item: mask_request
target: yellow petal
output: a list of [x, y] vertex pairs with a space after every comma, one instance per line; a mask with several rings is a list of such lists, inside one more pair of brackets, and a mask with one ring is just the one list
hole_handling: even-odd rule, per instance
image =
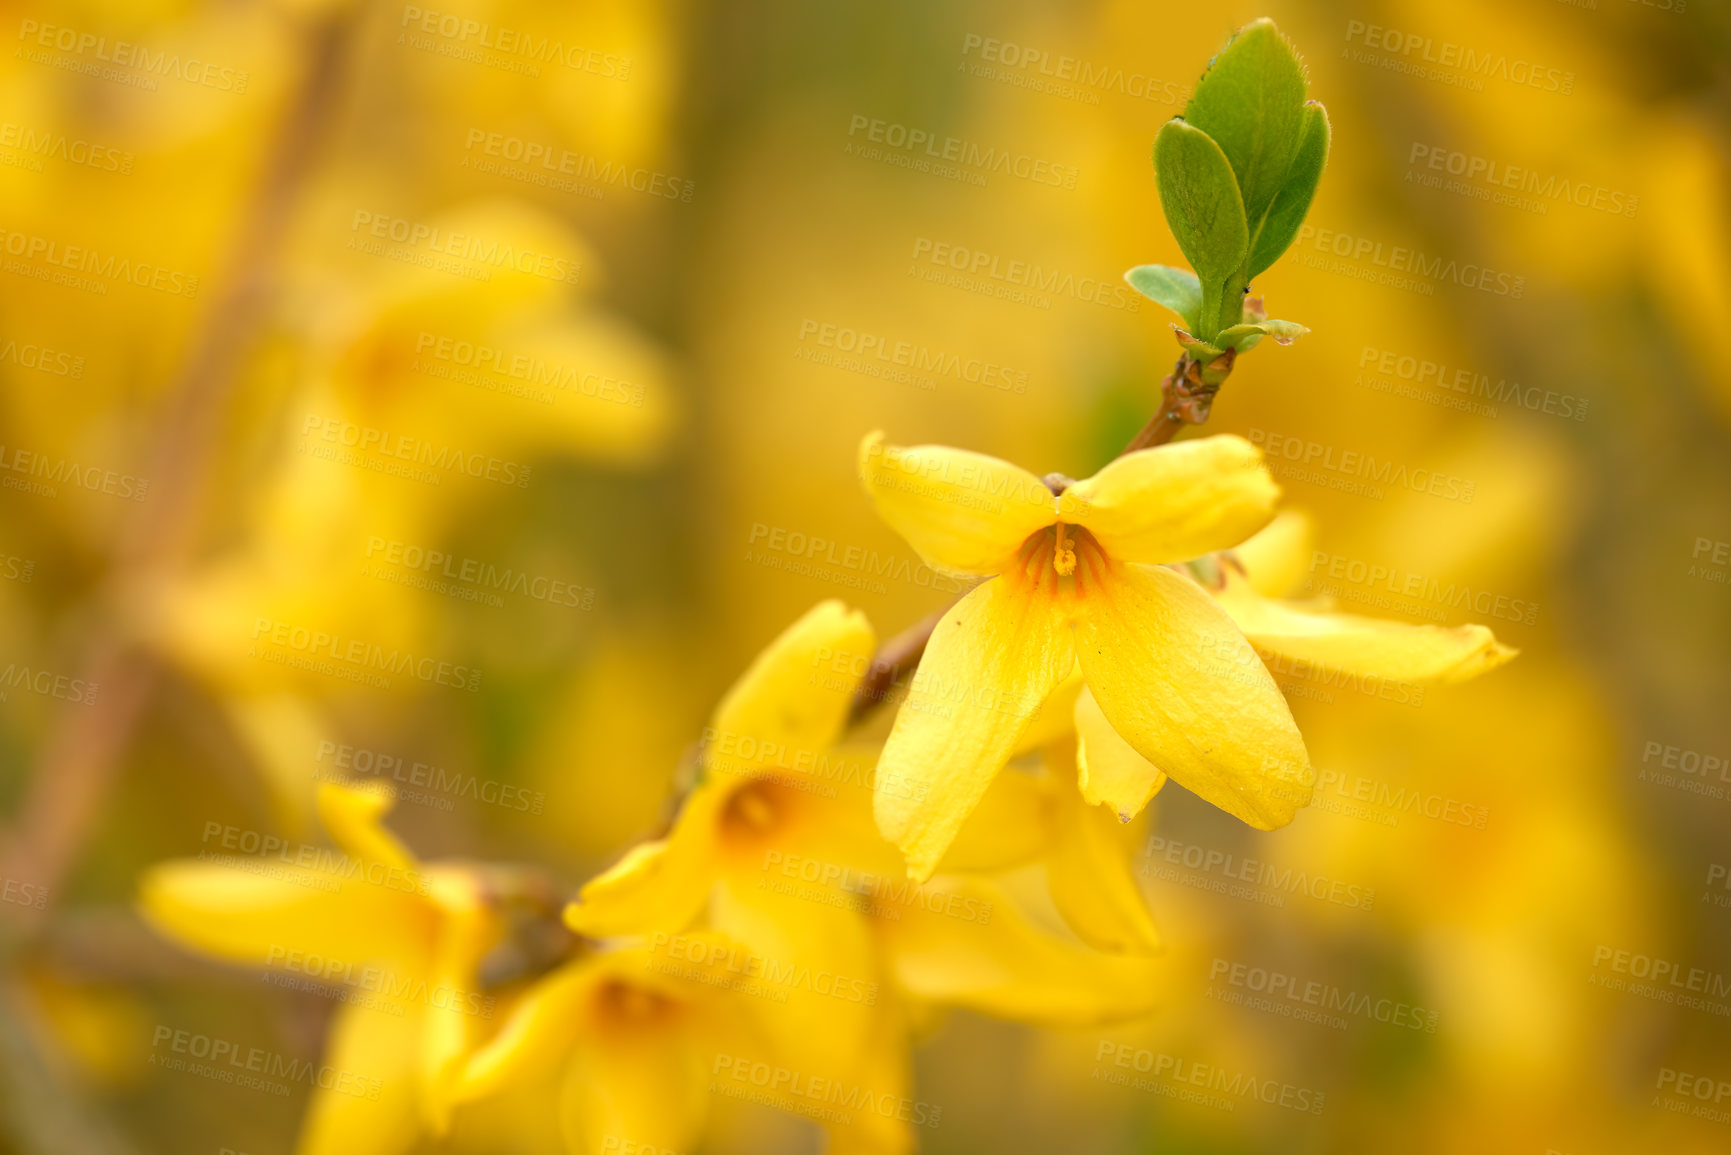
[[419, 1058], [424, 1123], [433, 1134], [443, 1135], [450, 1127], [450, 1114], [464, 1070], [464, 1063], [479, 1025], [479, 968], [483, 958], [497, 944], [502, 929], [498, 918], [469, 871], [448, 867], [434, 867], [430, 872], [432, 898], [441, 914], [429, 964], [429, 1000]]
[[1091, 561], [1077, 570], [1077, 652], [1091, 691], [1111, 726], [1150, 762], [1196, 794], [1260, 829], [1272, 829], [1290, 822], [1297, 808], [1309, 802], [1315, 775], [1286, 703], [1259, 657], [1227, 615], [1194, 582], [1168, 569]]
[[870, 662], [876, 638], [864, 614], [834, 599], [816, 605], [769, 644], [724, 697], [704, 738], [706, 767], [719, 773], [744, 773], [763, 765], [808, 766], [840, 736], [853, 702], [853, 689]]
[[1152, 564], [1179, 562], [1236, 545], [1271, 521], [1279, 491], [1262, 462], [1261, 451], [1243, 439], [1229, 434], [1162, 445], [1120, 456], [1091, 478], [1070, 486], [1058, 500], [1058, 518], [1088, 528], [1111, 559]]
[[1014, 561], [1018, 550], [1030, 534], [1055, 522], [1055, 500], [1049, 488], [1038, 477], [1017, 466], [986, 455], [935, 445], [908, 447], [888, 445], [880, 431], [866, 436], [859, 451], [860, 476], [881, 517], [935, 568], [971, 574], [995, 574]]
[[1152, 963], [1140, 956], [1101, 953], [1082, 944], [1036, 928], [1000, 885], [974, 876], [941, 875], [926, 887], [936, 900], [903, 905], [900, 918], [879, 923], [898, 979], [915, 997], [966, 1007], [1021, 1021], [1057, 1025], [1084, 1025], [1137, 1016], [1154, 1007], [1156, 984]]
[[588, 1027], [587, 1008], [595, 986], [606, 973], [590, 959], [567, 964], [537, 980], [516, 1004], [495, 1036], [468, 1057], [461, 1078], [452, 1089], [452, 1098], [459, 1102], [492, 1096], [508, 1085], [533, 1079], [563, 1064], [578, 1034]]
[[692, 792], [670, 838], [638, 844], [629, 850], [613, 867], [586, 883], [564, 913], [565, 923], [578, 934], [597, 939], [622, 935], [681, 930], [691, 923], [708, 899], [715, 865], [714, 844], [715, 803], [727, 792], [708, 785]]
[[[856, 1085], [837, 1089], [837, 1096], [864, 1103], [869, 1095], [870, 1106], [846, 1112], [847, 1120], [825, 1122], [828, 1139], [824, 1155], [907, 1155], [916, 1148], [913, 1134], [916, 1129], [941, 1125], [942, 1106], [924, 1102], [911, 1087], [908, 1066], [908, 1031], [904, 1012], [888, 989], [874, 1019], [872, 1035], [861, 1048]], [[901, 1116], [904, 1102], [907, 1106], [905, 1121]]]
[[297, 1155], [396, 1155], [411, 1148], [420, 1133], [415, 1062], [424, 1012], [413, 1007], [403, 1016], [355, 1005], [347, 1005], [338, 1010], [327, 1041], [325, 1055], [317, 1063], [321, 1085], [313, 1091], [296, 1148]]
[[364, 863], [381, 863], [404, 872], [416, 872], [417, 864], [412, 853], [382, 825], [383, 816], [394, 807], [395, 794], [384, 782], [353, 786], [324, 782], [319, 785], [317, 803], [321, 821], [335, 843], [352, 858]]
[[1268, 597], [1288, 596], [1301, 587], [1310, 566], [1314, 530], [1312, 520], [1304, 511], [1281, 510], [1268, 525], [1232, 550], [1254, 590]]
[[947, 873], [962, 871], [996, 871], [1027, 863], [1044, 854], [1052, 842], [1055, 785], [1074, 790], [1066, 783], [1055, 783], [1049, 774], [1030, 772], [1013, 763], [996, 775], [973, 812], [967, 817], [942, 859], [941, 869]]
[[1084, 688], [1074, 707], [1077, 780], [1081, 796], [1091, 806], [1103, 804], [1111, 808], [1120, 820], [1126, 821], [1140, 813], [1149, 800], [1165, 783], [1167, 776], [1134, 749], [1108, 722], [1092, 692]]
[[1051, 743], [1065, 738], [1074, 732], [1074, 705], [1085, 685], [1078, 665], [1048, 696], [1022, 736], [1014, 753], [1020, 754], [1042, 749]]
[[1511, 659], [1516, 651], [1497, 642], [1490, 628], [1476, 624], [1454, 627], [1396, 622], [1329, 612], [1315, 612], [1260, 595], [1246, 582], [1233, 575], [1215, 598], [1258, 650], [1348, 674], [1401, 682], [1458, 682], [1485, 672]]
[[709, 1056], [700, 1054], [694, 1040], [681, 1030], [676, 1016], [640, 1022], [607, 1023], [576, 1038], [562, 1083], [558, 1107], [570, 1155], [599, 1155], [627, 1149], [626, 1142], [639, 1144], [638, 1150], [685, 1152], [695, 1149], [707, 1108]]
[[[945, 613], [933, 633], [879, 763], [880, 787], [873, 802], [880, 831], [905, 852], [911, 877], [926, 879], [1048, 696], [1074, 665], [1074, 646], [1056, 600], [1056, 577], [1049, 549], [1030, 560], [1030, 574], [1015, 573], [985, 582]], [[886, 780], [912, 784], [917, 788], [893, 795], [880, 786]]]
[[233, 697], [225, 703], [237, 739], [245, 746], [270, 795], [274, 813], [285, 831], [302, 840], [311, 835], [315, 766], [309, 765], [304, 751], [318, 749], [329, 733], [316, 707], [308, 699], [292, 694]]
[[417, 962], [423, 957], [433, 929], [430, 908], [414, 898], [359, 879], [343, 880], [327, 872], [301, 870], [270, 857], [237, 859], [237, 866], [223, 862], [179, 861], [160, 864], [146, 872], [139, 887], [142, 914], [160, 933], [184, 945], [228, 961], [256, 966], [283, 964], [291, 951], [357, 965], [380, 960]]
[[[1054, 792], [1054, 836], [1046, 862], [1052, 901], [1070, 928], [1091, 945], [1106, 951], [1151, 954], [1160, 949], [1161, 941], [1132, 865], [1143, 823], [1124, 821], [1110, 808], [1093, 804], [1062, 780]], [[1070, 751], [1067, 743], [1052, 748], [1055, 765], [1062, 765]]]
[[[710, 921], [714, 928], [745, 947], [741, 960], [756, 959], [759, 981], [739, 996], [767, 993], [752, 1005], [759, 1023], [778, 1054], [807, 1071], [830, 1077], [856, 1077], [863, 1046], [870, 1036], [880, 990], [876, 944], [868, 917], [860, 912], [858, 894], [846, 888], [853, 875], [831, 879], [822, 873], [814, 883], [799, 874], [790, 894], [773, 886], [756, 886], [764, 875], [719, 885]], [[783, 877], [772, 872], [767, 879], [772, 884]], [[819, 862], [822, 868], [842, 865]]]

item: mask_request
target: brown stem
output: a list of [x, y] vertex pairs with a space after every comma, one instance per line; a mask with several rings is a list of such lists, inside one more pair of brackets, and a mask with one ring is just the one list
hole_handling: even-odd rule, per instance
[[[1209, 361], [1196, 360], [1187, 349], [1161, 383], [1162, 402], [1158, 410], [1118, 456], [1167, 443], [1186, 425], [1201, 425], [1209, 419], [1213, 397], [1231, 371], [1236, 355], [1232, 349]], [[933, 630], [945, 611], [939, 611], [882, 644], [856, 694], [849, 724], [859, 724], [887, 699], [889, 689], [905, 672], [917, 665]], [[1053, 473], [1044, 480], [1054, 493], [1060, 493], [1070, 480]]]
[[945, 612], [940, 610], [889, 639], [879, 647], [862, 682], [856, 690], [849, 720], [850, 725], [860, 723], [888, 699], [896, 685], [919, 663], [933, 631]]
[[1200, 425], [1208, 420], [1214, 395], [1230, 371], [1235, 360], [1235, 351], [1230, 350], [1208, 362], [1198, 361], [1187, 352], [1180, 357], [1173, 370], [1162, 382], [1162, 404], [1146, 425], [1119, 455], [1167, 443], [1187, 424]]
[[[337, 17], [313, 29], [305, 78], [276, 141], [257, 195], [243, 223], [218, 296], [170, 393], [152, 457], [150, 476], [158, 482], [149, 502], [118, 548], [112, 569], [125, 581], [169, 573], [188, 552], [219, 419], [242, 362], [262, 324], [270, 294], [275, 257], [335, 105], [336, 79], [349, 20]], [[132, 642], [122, 621], [100, 622], [79, 669], [98, 689], [94, 705], [67, 705], [38, 759], [25, 797], [0, 848], [0, 867], [7, 877], [29, 880], [46, 890], [49, 904], [58, 900], [62, 880], [88, 834], [122, 754], [158, 680], [156, 661]], [[7, 905], [27, 929], [40, 923], [43, 911]]]

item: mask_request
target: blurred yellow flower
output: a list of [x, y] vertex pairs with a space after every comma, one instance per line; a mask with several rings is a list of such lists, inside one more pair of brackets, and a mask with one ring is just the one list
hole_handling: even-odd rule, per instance
[[478, 965], [503, 931], [476, 869], [456, 863], [421, 864], [380, 822], [393, 799], [383, 791], [325, 784], [318, 791], [319, 815], [340, 853], [309, 846], [280, 846], [272, 856], [238, 856], [232, 860], [184, 860], [158, 864], [140, 882], [140, 904], [145, 917], [160, 933], [192, 950], [236, 963], [273, 969], [291, 986], [302, 981], [344, 985], [346, 996], [327, 1041], [325, 1063], [333, 1077], [319, 1080], [297, 1147], [299, 1155], [386, 1155], [408, 1149], [422, 1133], [442, 1134], [449, 1126], [454, 1089], [492, 1003], [479, 993]]
[[[721, 986], [664, 974], [656, 968], [657, 958], [648, 948], [634, 947], [589, 956], [569, 963], [537, 981], [517, 1003], [495, 1037], [470, 1057], [455, 1096], [462, 1103], [498, 1096], [516, 1086], [553, 1079], [557, 1090], [548, 1108], [557, 1115], [558, 1130], [570, 1155], [593, 1155], [622, 1149], [684, 1151], [696, 1146], [707, 1111], [710, 1077], [719, 1056], [758, 1062], [761, 1053], [738, 999], [729, 999]], [[540, 1120], [524, 1119], [517, 1123], [525, 1132], [538, 1133]], [[718, 941], [712, 954], [724, 959], [729, 948]], [[715, 979], [727, 977], [721, 967], [706, 967]]]
[[[1049, 694], [1078, 665], [1099, 713], [1136, 753], [1206, 799], [1260, 829], [1280, 827], [1307, 801], [1313, 777], [1303, 743], [1278, 687], [1230, 618], [1190, 579], [1164, 566], [1237, 544], [1270, 521], [1278, 491], [1254, 446], [1235, 436], [1205, 438], [1127, 453], [1087, 480], [1052, 488], [1029, 472], [995, 458], [939, 446], [893, 447], [875, 433], [861, 444], [860, 472], [881, 516], [935, 567], [989, 577], [939, 621], [882, 757], [880, 778], [921, 784], [914, 796], [877, 790], [879, 828], [906, 853], [910, 876], [923, 880], [931, 872]], [[1091, 792], [1124, 815], [1136, 814], [1159, 783], [1132, 763], [1115, 762], [1115, 772], [1095, 776]]]
[[[573, 929], [592, 938], [648, 935], [660, 943], [702, 924], [780, 970], [846, 976], [849, 991], [870, 990], [870, 997], [791, 1001], [763, 1014], [768, 1039], [782, 1062], [825, 1078], [884, 1080], [904, 1039], [879, 1035], [896, 1002], [961, 1006], [1024, 1021], [1083, 1025], [1147, 1013], [1153, 996], [1152, 970], [1144, 959], [1100, 952], [1036, 922], [1041, 898], [1017, 879], [980, 874], [1048, 861], [1051, 902], [1088, 941], [1141, 945], [1151, 933], [1124, 853], [1113, 861], [1082, 819], [1055, 804], [1054, 779], [1017, 769], [1005, 774], [939, 876], [921, 884], [903, 878], [895, 850], [876, 832], [868, 800], [872, 791], [924, 790], [917, 780], [887, 780], [870, 747], [837, 746], [859, 682], [869, 664], [875, 638], [863, 615], [832, 601], [818, 605], [776, 639], [725, 697], [704, 737], [703, 775], [666, 838], [637, 846], [609, 871], [586, 885], [565, 916]], [[1095, 869], [1109, 882], [1092, 886]]]
[[1403, 623], [1334, 612], [1328, 599], [1300, 601], [1282, 600], [1300, 581], [1311, 540], [1308, 518], [1287, 510], [1265, 529], [1218, 560], [1209, 584], [1216, 600], [1260, 652], [1346, 674], [1406, 682], [1458, 683], [1493, 669], [1514, 657], [1517, 651], [1497, 641], [1490, 628], [1477, 624], [1449, 627]]

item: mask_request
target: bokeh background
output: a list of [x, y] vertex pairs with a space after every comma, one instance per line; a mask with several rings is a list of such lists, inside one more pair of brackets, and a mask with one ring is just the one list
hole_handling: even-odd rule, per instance
[[[1179, 3], [660, 2], [604, 4], [74, 1], [4, 7], [0, 86], [0, 760], [0, 1151], [288, 1153], [304, 1104], [163, 1072], [148, 1063], [156, 1023], [220, 1029], [286, 1054], [317, 1055], [332, 1004], [184, 954], [148, 933], [132, 907], [143, 868], [212, 849], [212, 826], [305, 838], [318, 775], [426, 763], [472, 789], [408, 785], [391, 823], [422, 855], [538, 863], [566, 893], [664, 822], [685, 754], [721, 691], [769, 638], [816, 601], [841, 596], [889, 635], [947, 603], [859, 492], [853, 457], [862, 433], [963, 445], [1073, 477], [1091, 474], [1144, 422], [1176, 351], [1165, 314], [1118, 279], [1135, 263], [1183, 263], [1158, 211], [1150, 142], [1235, 25], [1269, 14], [1298, 45], [1334, 125], [1334, 150], [1304, 237], [1256, 288], [1311, 336], [1243, 358], [1210, 425], [1271, 444], [1287, 501], [1314, 524], [1307, 583], [1350, 608], [1411, 621], [1486, 622], [1522, 656], [1492, 676], [1411, 699], [1284, 679], [1323, 785], [1292, 827], [1259, 835], [1172, 787], [1156, 799], [1143, 879], [1167, 943], [1159, 1014], [1109, 1031], [1036, 1031], [956, 1013], [930, 1025], [914, 1057], [919, 1098], [945, 1106], [928, 1152], [1712, 1152], [1731, 1145], [1731, 1097], [1702, 1118], [1658, 1084], [1666, 1069], [1731, 1082], [1731, 564], [1730, 190], [1731, 11], [1715, 0]], [[1104, 1041], [1270, 1078], [1325, 1096], [1320, 1115], [1246, 1102], [1230, 1112], [1095, 1079]], [[1044, 161], [1039, 180], [965, 164], [934, 172], [874, 136], [874, 121]], [[299, 629], [430, 656], [444, 673], [362, 681], [286, 642]], [[816, 1151], [818, 1131], [765, 1110], [719, 1101], [707, 1151]], [[1347, 901], [1215, 893], [1212, 851], [1346, 883]], [[538, 66], [439, 31], [428, 11], [553, 38], [582, 50]], [[1470, 502], [1394, 487], [1367, 492], [1331, 463], [1354, 451], [1445, 474]], [[1355, 1011], [1306, 1022], [1258, 1000], [1259, 973], [1342, 992]], [[459, 450], [476, 468], [385, 472], [377, 448], [405, 437]], [[1645, 958], [1704, 973], [1694, 998], [1624, 988]], [[527, 577], [498, 591], [463, 573], [467, 561]], [[460, 1128], [445, 1150], [494, 1150], [486, 1131]], [[534, 255], [521, 269], [487, 264], [494, 245]], [[559, 367], [551, 382], [497, 369], [529, 362]]]

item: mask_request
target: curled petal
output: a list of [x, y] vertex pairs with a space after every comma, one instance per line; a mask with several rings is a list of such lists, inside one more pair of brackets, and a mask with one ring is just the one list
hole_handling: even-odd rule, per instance
[[717, 709], [710, 732], [705, 733], [705, 768], [722, 773], [743, 773], [760, 766], [803, 764], [828, 748], [842, 732], [853, 701], [852, 692], [871, 659], [876, 639], [864, 614], [831, 599], [809, 610], [766, 647], [729, 691]]
[[1157, 768], [1208, 801], [1260, 829], [1272, 829], [1290, 822], [1297, 808], [1309, 803], [1315, 776], [1289, 708], [1262, 661], [1231, 620], [1194, 582], [1168, 569], [1090, 560], [1078, 573], [1077, 653], [1090, 688], [1110, 726]]
[[353, 786], [324, 782], [319, 785], [317, 805], [321, 820], [333, 840], [350, 857], [362, 862], [376, 862], [405, 871], [416, 870], [416, 861], [412, 853], [382, 825], [383, 817], [395, 804], [395, 794], [384, 782]]
[[1489, 628], [1476, 624], [1450, 627], [1389, 621], [1331, 612], [1317, 612], [1262, 596], [1241, 580], [1229, 579], [1226, 587], [1215, 598], [1258, 650], [1344, 673], [1410, 683], [1462, 681], [1493, 669], [1512, 658], [1517, 651], [1498, 642]]
[[1173, 443], [1125, 454], [1088, 479], [1071, 486], [1059, 497], [1058, 519], [1088, 528], [1111, 559], [1152, 564], [1175, 563], [1236, 545], [1266, 525], [1273, 516], [1279, 491], [1263, 463], [1261, 451], [1240, 437], [1223, 435]]
[[1105, 805], [1111, 808], [1117, 818], [1126, 822], [1137, 815], [1166, 782], [1166, 775], [1135, 750], [1108, 722], [1091, 691], [1084, 690], [1077, 700], [1074, 711], [1077, 738], [1076, 765], [1081, 796], [1090, 806]]
[[941, 875], [925, 886], [937, 899], [907, 904], [901, 918], [880, 924], [901, 986], [918, 998], [958, 1005], [1021, 1021], [1053, 1025], [1088, 1025], [1138, 1016], [1153, 1008], [1157, 986], [1152, 962], [1139, 956], [1104, 953], [1036, 928], [1005, 889], [994, 882], [971, 876]]
[[888, 445], [881, 431], [866, 436], [859, 451], [859, 474], [881, 517], [936, 569], [984, 576], [999, 572], [1014, 561], [1017, 551], [1031, 534], [1055, 521], [1055, 498], [1042, 480], [1020, 467], [986, 455], [935, 445], [908, 447]]
[[[880, 832], [905, 852], [911, 877], [926, 879], [1055, 686], [1069, 673], [1075, 658], [1070, 632], [1058, 608], [1050, 549], [1030, 562], [1031, 575], [1016, 573], [983, 583], [951, 608], [937, 624], [880, 760], [874, 806]], [[885, 782], [903, 783], [909, 788], [891, 793]]]

